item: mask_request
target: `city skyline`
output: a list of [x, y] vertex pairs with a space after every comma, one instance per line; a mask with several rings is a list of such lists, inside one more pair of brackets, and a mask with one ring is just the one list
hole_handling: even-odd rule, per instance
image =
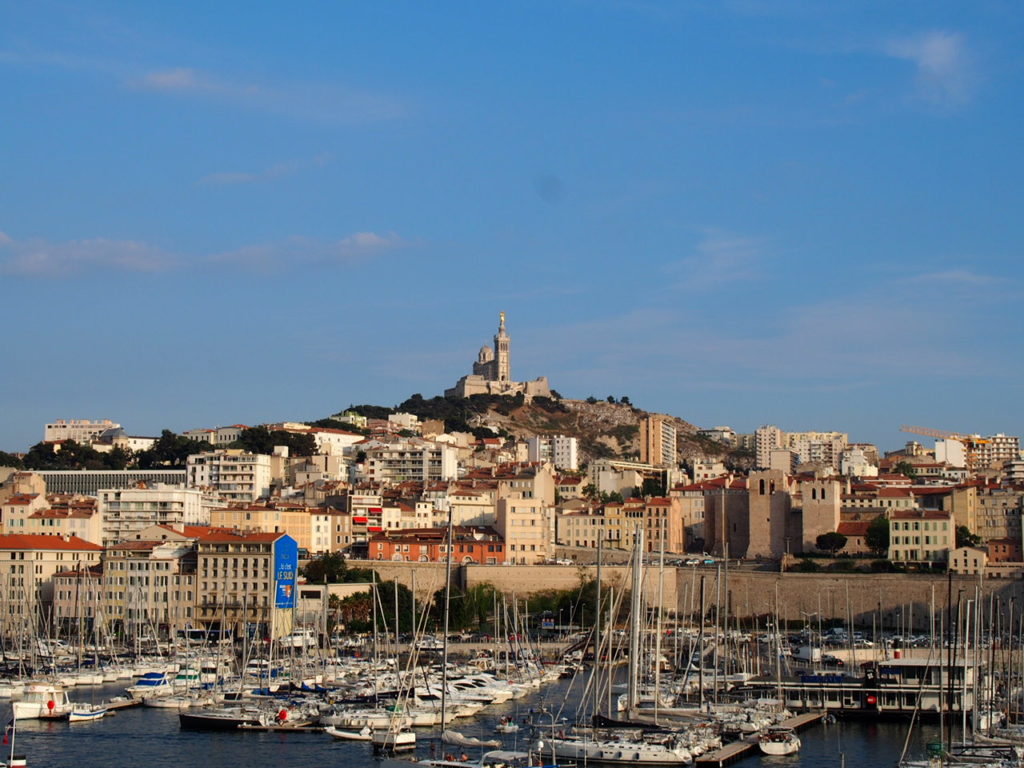
[[514, 373], [523, 382], [543, 375], [565, 397], [628, 395], [638, 407], [712, 427], [840, 430], [889, 450], [904, 444], [903, 422], [962, 432], [1021, 434], [1024, 424], [1006, 408], [1020, 392], [1020, 155], [1013, 152], [1021, 113], [1020, 17], [1008, 3], [828, 6], [748, 0], [712, 5], [580, 0], [500, 6], [324, 4], [290, 16], [283, 6], [100, 3], [7, 5], [0, 37], [0, 78], [7, 100], [0, 208], [0, 274], [11, 332], [0, 390], [0, 451], [25, 451], [52, 419], [111, 418], [136, 435], [225, 424], [319, 418], [356, 403], [397, 404], [413, 393], [440, 394], [460, 377], [504, 310], [515, 342]]

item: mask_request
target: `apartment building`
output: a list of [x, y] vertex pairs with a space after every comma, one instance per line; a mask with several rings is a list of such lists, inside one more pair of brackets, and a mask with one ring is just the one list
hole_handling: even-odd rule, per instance
[[311, 552], [314, 516], [319, 510], [301, 505], [290, 505], [280, 501], [268, 504], [250, 504], [216, 508], [210, 511], [210, 526], [218, 528], [248, 532], [285, 533], [295, 540], [299, 549], [307, 552]]
[[168, 540], [136, 540], [119, 542], [108, 547], [103, 558], [102, 589], [102, 610], [111, 630], [124, 633], [130, 637], [174, 637], [177, 632], [192, 627], [197, 596], [196, 579], [196, 553], [193, 539], [174, 537]]
[[188, 526], [210, 524], [210, 510], [215, 504], [215, 498], [201, 489], [160, 483], [139, 483], [135, 487], [102, 489], [98, 493], [98, 507], [103, 523], [102, 542], [105, 546], [131, 538], [138, 532], [153, 525]]
[[578, 438], [560, 435], [540, 435], [527, 439], [528, 457], [529, 462], [545, 462], [550, 463], [559, 470], [576, 471], [578, 467]]
[[944, 511], [916, 509], [895, 509], [886, 514], [890, 525], [890, 543], [887, 556], [893, 562], [909, 562], [922, 563], [945, 562], [950, 549], [955, 547], [955, 526], [952, 514]]
[[457, 450], [452, 446], [419, 439], [410, 438], [406, 440], [393, 442], [368, 441], [360, 445], [366, 457], [362, 467], [362, 479], [377, 483], [396, 484], [411, 480], [426, 482], [455, 479], [457, 475]]
[[497, 501], [496, 527], [498, 534], [505, 543], [507, 550], [506, 560], [511, 563], [524, 564], [542, 563], [552, 555], [554, 539], [554, 517], [551, 509], [542, 499], [530, 498], [506, 497]]
[[104, 431], [120, 428], [121, 425], [108, 419], [100, 420], [89, 420], [79, 419], [65, 420], [61, 419], [45, 425], [43, 442], [55, 442], [71, 440], [81, 444], [89, 444]]
[[31, 515], [48, 507], [48, 503], [44, 493], [17, 493], [10, 496], [0, 504], [0, 534], [27, 533], [27, 520]]
[[[414, 562], [448, 562], [448, 528], [430, 528], [376, 533], [370, 540], [369, 546], [370, 558], [376, 560]], [[452, 526], [451, 559], [454, 564], [503, 564], [505, 560], [505, 545], [499, 534], [492, 527], [468, 526]]]
[[92, 566], [59, 571], [53, 575], [53, 591], [52, 614], [54, 624], [60, 634], [66, 637], [78, 633], [80, 628], [84, 637], [91, 637], [94, 626], [101, 625], [106, 626], [104, 607], [103, 571], [102, 566]]
[[186, 463], [187, 485], [194, 488], [207, 488], [215, 490], [224, 501], [250, 503], [270, 495], [272, 473], [270, 456], [250, 453], [237, 449], [225, 449], [189, 456]]
[[646, 500], [643, 509], [644, 541], [646, 552], [685, 553], [687, 542], [685, 524], [682, 512], [682, 504], [678, 498], [654, 497]]
[[758, 467], [784, 469], [776, 464], [773, 468], [772, 461], [772, 452], [778, 449], [787, 449], [795, 453], [797, 464], [818, 464], [839, 470], [841, 455], [848, 444], [848, 437], [847, 433], [810, 431], [796, 432], [786, 432], [773, 425], [764, 425], [755, 430], [755, 444], [756, 462]]
[[38, 629], [38, 623], [47, 620], [53, 600], [53, 578], [56, 573], [73, 568], [88, 568], [99, 564], [103, 550], [101, 546], [73, 537], [15, 534], [0, 535], [0, 609], [6, 618], [1, 627], [6, 636], [11, 637]]
[[250, 428], [245, 425], [238, 424], [229, 426], [204, 429], [195, 429], [184, 432], [182, 436], [198, 441], [210, 443], [212, 446], [221, 447], [229, 445], [240, 439], [243, 432]]
[[283, 533], [212, 533], [197, 540], [197, 601], [194, 626], [233, 633], [236, 638], [247, 628], [255, 631], [259, 637], [279, 638], [292, 631], [292, 612], [295, 604], [298, 561], [298, 547], [294, 539]]
[[640, 461], [657, 467], [674, 468], [678, 466], [677, 447], [677, 431], [675, 425], [669, 417], [658, 415], [651, 415], [641, 420], [639, 427]]

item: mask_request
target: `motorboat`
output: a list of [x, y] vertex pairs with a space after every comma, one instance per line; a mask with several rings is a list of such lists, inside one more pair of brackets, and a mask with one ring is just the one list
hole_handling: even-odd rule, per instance
[[370, 741], [372, 737], [372, 729], [365, 725], [360, 731], [342, 730], [338, 729], [332, 726], [325, 727], [325, 732], [334, 738], [343, 740], [358, 741]]
[[46, 683], [33, 683], [26, 686], [20, 697], [12, 702], [13, 717], [17, 720], [24, 719], [61, 719], [67, 716], [73, 706], [69, 700], [67, 692], [61, 687]]
[[107, 707], [102, 705], [78, 704], [74, 704], [71, 710], [68, 714], [68, 719], [69, 723], [94, 721], [103, 718], [109, 711]]

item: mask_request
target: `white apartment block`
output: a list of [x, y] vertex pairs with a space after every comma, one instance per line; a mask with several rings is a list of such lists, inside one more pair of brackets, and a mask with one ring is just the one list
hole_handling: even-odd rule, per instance
[[785, 434], [786, 446], [796, 454], [799, 463], [816, 463], [830, 466], [834, 469], [839, 469], [841, 455], [848, 443], [848, 434], [838, 432], [810, 432], [794, 432]]
[[251, 503], [270, 494], [271, 478], [271, 456], [247, 453], [236, 448], [188, 456], [186, 467], [187, 485], [191, 487], [208, 488], [217, 491], [223, 501]]
[[108, 419], [102, 420], [76, 420], [59, 420], [45, 425], [44, 432], [44, 442], [54, 442], [64, 440], [73, 440], [81, 444], [88, 444], [101, 433], [108, 430], [119, 428], [121, 425]]
[[986, 441], [979, 446], [978, 465], [985, 467], [1001, 467], [1004, 463], [1020, 459], [1020, 438], [999, 433], [985, 438]]
[[576, 471], [578, 467], [578, 438], [560, 435], [553, 435], [549, 436], [537, 436], [527, 439], [528, 453], [528, 461], [533, 462], [550, 462], [557, 468], [563, 470]]
[[727, 470], [723, 462], [716, 458], [700, 458], [693, 461], [693, 482], [697, 483], [723, 476], [727, 474]]
[[756, 466], [763, 468], [770, 468], [772, 451], [784, 447], [784, 432], [775, 425], [764, 425], [757, 428], [754, 433], [756, 460]]
[[178, 528], [184, 525], [208, 525], [210, 517], [210, 510], [216, 503], [215, 499], [199, 488], [191, 488], [156, 483], [149, 486], [129, 488], [103, 489], [98, 492], [98, 504], [103, 523], [103, 545], [107, 546], [131, 538], [136, 533], [154, 525], [165, 525]]
[[455, 479], [457, 475], [457, 450], [451, 446], [419, 439], [410, 439], [405, 441], [385, 443], [374, 441], [366, 442], [364, 449], [366, 457], [362, 470], [363, 479], [375, 482], [396, 483], [407, 481], [429, 482]]
[[840, 466], [840, 458], [849, 441], [847, 433], [810, 431], [800, 432], [786, 432], [773, 425], [764, 425], [755, 430], [755, 444], [756, 462], [759, 467], [766, 468], [771, 467], [772, 451], [779, 449], [787, 449], [795, 453], [798, 464], [815, 463], [826, 465], [838, 470]]

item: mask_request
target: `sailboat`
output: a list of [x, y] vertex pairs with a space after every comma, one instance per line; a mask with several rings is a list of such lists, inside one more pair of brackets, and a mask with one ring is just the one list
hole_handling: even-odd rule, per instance
[[799, 751], [802, 744], [800, 739], [792, 728], [781, 726], [768, 727], [766, 732], [761, 735], [758, 740], [759, 747], [762, 753], [773, 756], [784, 756], [794, 754]]
[[[633, 728], [598, 731], [594, 729], [578, 729], [574, 733], [552, 727], [550, 735], [539, 738], [534, 745], [535, 750], [546, 757], [550, 754], [553, 761], [560, 759], [618, 765], [638, 763], [647, 766], [683, 766], [693, 763], [693, 756], [682, 734], [660, 731], [639, 732]], [[641, 658], [640, 639], [640, 627], [643, 620], [642, 603], [644, 530], [637, 526], [632, 566], [632, 586], [628, 659], [629, 669], [626, 705], [626, 718], [634, 716], [637, 708], [640, 678], [639, 666]], [[601, 650], [599, 646], [595, 653], [595, 669], [600, 662]], [[608, 641], [612, 638], [611, 626], [609, 622]], [[611, 645], [609, 641], [608, 659], [612, 658]]]

